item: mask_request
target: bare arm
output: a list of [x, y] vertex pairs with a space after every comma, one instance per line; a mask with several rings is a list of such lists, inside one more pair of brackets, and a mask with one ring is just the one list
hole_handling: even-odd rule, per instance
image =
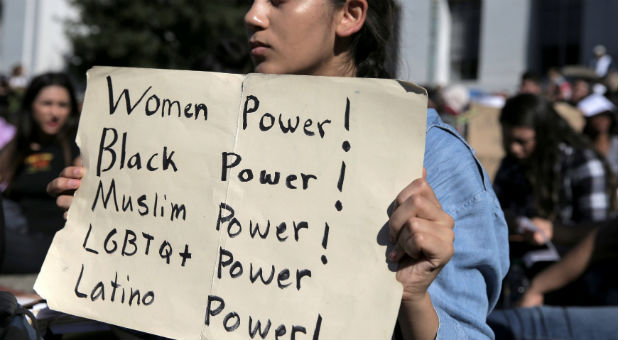
[[524, 295], [519, 304], [523, 307], [528, 307], [543, 304], [543, 294], [550, 292], [563, 287], [581, 275], [587, 267], [594, 249], [595, 239], [598, 229], [596, 229], [591, 232], [574, 248], [564, 256], [562, 260], [550, 266], [535, 276], [528, 290]]

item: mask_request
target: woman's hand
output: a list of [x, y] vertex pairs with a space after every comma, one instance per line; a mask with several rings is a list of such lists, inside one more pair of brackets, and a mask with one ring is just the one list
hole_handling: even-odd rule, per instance
[[56, 178], [47, 184], [47, 191], [50, 195], [57, 196], [56, 205], [65, 211], [64, 216], [66, 220], [68, 210], [72, 202], [74, 191], [80, 187], [81, 181], [85, 173], [85, 169], [83, 167], [71, 166], [63, 169], [58, 178]]
[[542, 293], [538, 292], [533, 289], [528, 289], [517, 303], [516, 305], [519, 307], [530, 307], [539, 306], [543, 305], [544, 301], [544, 296]]
[[535, 232], [529, 237], [532, 243], [534, 243], [538, 245], [542, 245], [546, 243], [553, 238], [553, 224], [551, 220], [545, 219], [539, 217], [531, 218], [531, 222], [539, 229]]
[[396, 276], [403, 286], [402, 302], [399, 320], [403, 333], [414, 338], [434, 338], [437, 332], [438, 320], [428, 293], [428, 288], [443, 267], [447, 264], [454, 252], [454, 221], [451, 216], [444, 212], [432, 189], [426, 180], [426, 173], [424, 169], [422, 178], [414, 181], [400, 192], [395, 202], [396, 207], [389, 220], [390, 242], [395, 245], [389, 256], [389, 260], [399, 264]]
[[428, 288], [443, 267], [450, 259], [454, 251], [454, 221], [442, 208], [424, 175], [422, 179], [417, 179], [407, 186], [398, 196], [396, 200], [396, 208], [389, 219], [390, 235], [390, 241], [395, 245], [389, 256], [389, 260], [399, 263], [397, 278], [404, 286], [403, 301], [414, 301], [424, 297]]

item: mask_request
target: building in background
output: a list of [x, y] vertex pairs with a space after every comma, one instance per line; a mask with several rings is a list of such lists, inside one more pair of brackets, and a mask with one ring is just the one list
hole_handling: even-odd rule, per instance
[[[454, 83], [462, 83], [471, 88], [487, 91], [500, 91], [513, 92], [517, 87], [520, 75], [527, 69], [543, 74], [550, 66], [587, 65], [592, 58], [594, 45], [603, 44], [614, 60], [618, 60], [618, 0], [502, 0], [498, 1], [480, 0], [423, 0], [419, 1], [399, 0], [402, 10], [399, 20], [397, 62], [397, 77], [425, 85], [444, 85]], [[14, 65], [22, 64], [28, 76], [45, 71], [62, 69], [65, 65], [65, 56], [70, 53], [70, 45], [64, 31], [63, 21], [76, 15], [66, 0], [0, 0], [0, 72], [7, 74]]]
[[15, 65], [22, 65], [28, 77], [42, 72], [63, 70], [65, 64], [65, 57], [70, 51], [70, 46], [64, 30], [64, 21], [74, 15], [74, 11], [70, 7], [67, 0], [0, 0], [0, 72], [7, 75]]
[[401, 27], [399, 35], [399, 54], [398, 77], [426, 85], [443, 85], [451, 83], [463, 83], [470, 87], [488, 91], [500, 91], [513, 92], [517, 87], [520, 75], [528, 69], [543, 74], [552, 66], [587, 65], [592, 58], [594, 45], [603, 44], [614, 60], [618, 60], [618, 0], [503, 0], [499, 1], [467, 0], [427, 0], [423, 1], [402, 1]]

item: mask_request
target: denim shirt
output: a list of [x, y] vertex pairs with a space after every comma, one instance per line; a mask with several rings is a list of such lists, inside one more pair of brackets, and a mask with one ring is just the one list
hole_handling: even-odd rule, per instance
[[493, 332], [486, 323], [486, 317], [493, 309], [499, 298], [502, 281], [509, 268], [508, 231], [501, 208], [492, 188], [489, 177], [476, 159], [470, 146], [449, 126], [442, 122], [435, 110], [430, 109], [427, 113], [426, 146], [424, 157], [424, 166], [427, 171], [427, 179], [443, 208], [455, 221], [454, 255], [428, 289], [440, 323], [436, 339], [474, 339], [493, 338]]

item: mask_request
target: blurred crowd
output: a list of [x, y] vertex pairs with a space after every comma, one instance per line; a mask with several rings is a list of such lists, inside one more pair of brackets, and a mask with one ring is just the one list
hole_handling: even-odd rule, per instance
[[[555, 331], [566, 325], [579, 329], [582, 336], [592, 338], [596, 331], [602, 333], [603, 323], [609, 316], [610, 324], [615, 325], [615, 308], [618, 304], [618, 282], [615, 268], [618, 263], [618, 72], [616, 65], [602, 45], [594, 47], [595, 58], [587, 66], [549, 69], [544, 75], [529, 71], [522, 74], [519, 87], [514, 95], [499, 94], [484, 102], [498, 108], [504, 154], [493, 180], [494, 188], [508, 224], [511, 268], [503, 283], [502, 299], [488, 320], [499, 338], [536, 338], [541, 333], [552, 338], [562, 338], [568, 334]], [[455, 84], [440, 88], [429, 89], [430, 105], [463, 136], [467, 138], [469, 118], [475, 114], [471, 92], [463, 85]], [[572, 120], [557, 109], [561, 105], [567, 105], [580, 116]]]

